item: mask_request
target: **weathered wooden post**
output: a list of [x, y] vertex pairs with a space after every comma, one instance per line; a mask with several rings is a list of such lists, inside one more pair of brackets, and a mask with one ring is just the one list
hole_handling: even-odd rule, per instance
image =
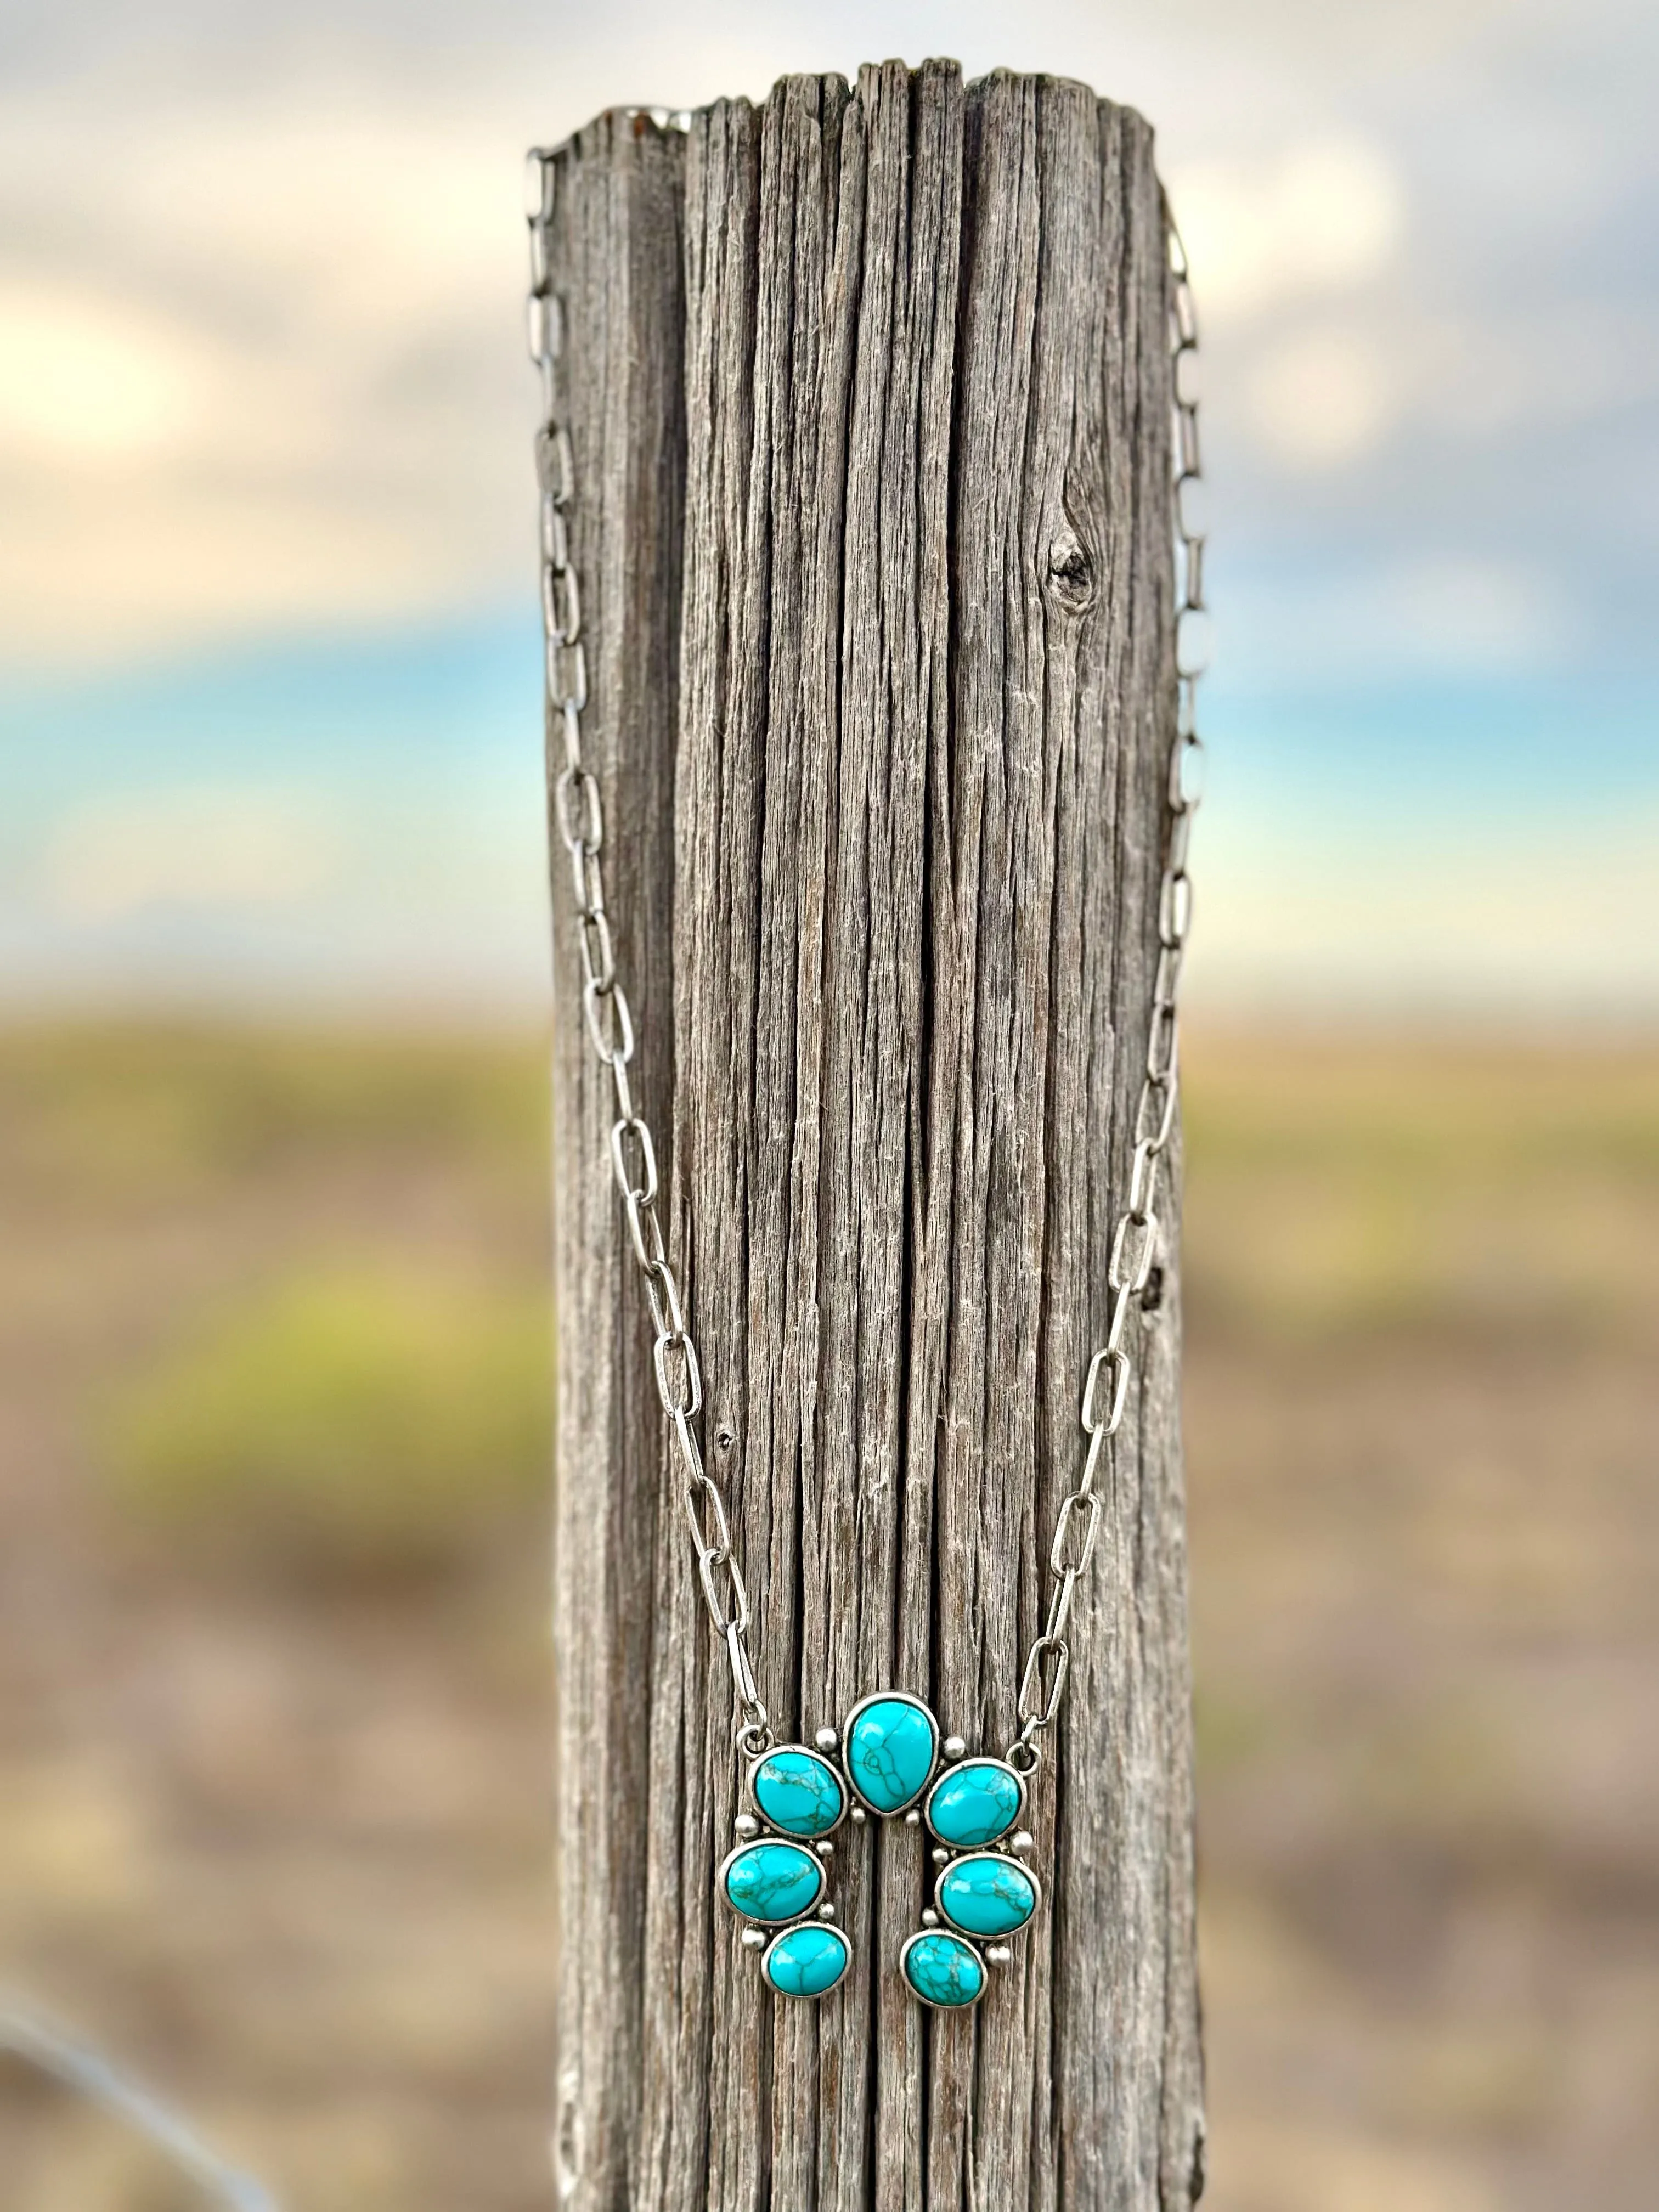
[[[1128, 1176], [1158, 955], [1164, 787], [1175, 714], [1167, 241], [1148, 126], [1075, 83], [930, 65], [783, 82], [763, 107], [726, 101], [684, 118], [607, 113], [552, 161], [545, 246], [564, 328], [558, 376], [569, 447], [545, 451], [582, 596], [585, 758], [603, 799], [606, 911], [635, 1019], [633, 1097], [663, 1133], [664, 1223], [703, 1355], [702, 1452], [723, 1486], [751, 1599], [757, 1685], [781, 1740], [805, 1740], [877, 1688], [913, 1690], [977, 1747], [1011, 1744], [1025, 1650], [1043, 1624], [1055, 1516], [1079, 1468], [1079, 1388], [1111, 1311], [1107, 1261]], [[653, 1339], [607, 1158], [616, 1097], [584, 1032], [579, 933], [562, 865], [556, 873], [557, 1300], [560, 1330], [556, 1600], [561, 1924], [557, 2170], [563, 2202], [588, 2212], [895, 2212], [1188, 2206], [1200, 2165], [1173, 1158], [1158, 1210], [1163, 1231], [1092, 1563], [1071, 1619], [1071, 1683], [1030, 1803], [1046, 1904], [976, 2010], [924, 2011], [895, 1968], [932, 1886], [925, 1833], [878, 1821], [837, 1835], [835, 1894], [855, 1954], [847, 1981], [817, 2005], [771, 1996], [714, 1890], [739, 1802], [726, 1652], [711, 1635], [653, 1383]]]

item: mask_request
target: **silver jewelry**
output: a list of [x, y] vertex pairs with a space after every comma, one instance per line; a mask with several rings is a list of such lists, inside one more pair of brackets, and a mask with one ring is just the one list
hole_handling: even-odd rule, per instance
[[[582, 720], [588, 699], [580, 598], [566, 524], [576, 488], [573, 442], [559, 412], [556, 374], [565, 340], [562, 305], [550, 283], [549, 234], [556, 191], [556, 154], [538, 149], [528, 155], [529, 351], [544, 384], [537, 441], [549, 756], [562, 762], [552, 784], [553, 817], [568, 859], [579, 932], [583, 1014], [594, 1051], [615, 1087], [611, 1164], [655, 1331], [653, 1364], [705, 1604], [730, 1668], [746, 1802], [715, 1883], [779, 1995], [817, 1998], [844, 1979], [852, 1954], [829, 1892], [834, 1830], [874, 1815], [925, 1828], [935, 1839], [933, 1899], [898, 1960], [905, 1984], [923, 2003], [951, 2010], [975, 2004], [1042, 1901], [1039, 1880], [1027, 1867], [1029, 1790], [1067, 1685], [1071, 1609], [1099, 1533], [1102, 1462], [1123, 1419], [1133, 1360], [1133, 1319], [1153, 1281], [1160, 1234], [1154, 1201], [1177, 1109], [1177, 989], [1193, 908], [1187, 858], [1203, 748], [1194, 720], [1198, 668], [1182, 665], [1183, 634], [1203, 609], [1203, 537], [1189, 526], [1188, 491], [1200, 476], [1196, 401], [1182, 387], [1182, 360], [1197, 350], [1196, 321], [1184, 250], [1166, 207], [1176, 580], [1177, 722], [1168, 769], [1166, 843], [1158, 903], [1158, 952], [1126, 1204], [1116, 1223], [1106, 1275], [1114, 1298], [1107, 1335], [1088, 1367], [1079, 1411], [1086, 1441], [1080, 1474], [1057, 1515], [1048, 1553], [1049, 1596], [1043, 1627], [1030, 1646], [1017, 1698], [1018, 1736], [1002, 1757], [973, 1756], [911, 1692], [880, 1690], [860, 1700], [841, 1729], [820, 1729], [814, 1745], [775, 1743], [750, 1652], [750, 1610], [721, 1488], [704, 1466], [696, 1425], [702, 1402], [700, 1358], [659, 1216], [659, 1178], [653, 1133], [635, 1103], [629, 1073], [636, 1045], [629, 1004], [617, 970], [604, 876], [604, 827], [599, 786], [584, 759]], [[689, 130], [687, 112], [639, 110], [660, 129]]]

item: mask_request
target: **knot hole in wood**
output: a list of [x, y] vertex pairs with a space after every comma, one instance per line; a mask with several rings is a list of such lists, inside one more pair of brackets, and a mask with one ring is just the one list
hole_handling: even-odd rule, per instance
[[1074, 529], [1069, 524], [1062, 526], [1050, 545], [1048, 565], [1048, 581], [1054, 597], [1066, 611], [1079, 616], [1092, 605], [1096, 594], [1096, 565], [1092, 556]]

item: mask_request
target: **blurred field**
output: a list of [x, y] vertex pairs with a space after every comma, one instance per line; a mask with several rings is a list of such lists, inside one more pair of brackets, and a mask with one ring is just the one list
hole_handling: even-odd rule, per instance
[[1204, 1936], [1218, 2202], [1230, 2212], [1547, 2212], [1651, 2206], [1659, 2140], [1659, 1054], [1212, 1042], [1190, 1054], [1188, 1410], [1199, 1698]]
[[[83, 1028], [0, 1035], [0, 1976], [127, 2056], [303, 2212], [525, 2212], [544, 2204], [551, 1932], [546, 1866], [544, 1113], [540, 1051], [520, 1043]], [[1659, 2160], [1659, 1612], [1655, 1589], [1659, 1352], [1659, 1052], [1208, 1037], [1188, 1051], [1188, 1405], [1213, 2190], [1219, 2212], [1646, 2212]], [[141, 2154], [21, 2072], [0, 2072], [0, 2204], [19, 2212], [183, 2212]]]

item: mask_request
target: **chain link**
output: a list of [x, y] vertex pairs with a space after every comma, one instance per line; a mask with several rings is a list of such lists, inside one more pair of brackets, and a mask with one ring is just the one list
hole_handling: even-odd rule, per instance
[[1023, 1773], [1042, 1763], [1042, 1739], [1058, 1715], [1072, 1657], [1064, 1633], [1077, 1585], [1091, 1563], [1100, 1523], [1100, 1471], [1124, 1419], [1134, 1367], [1130, 1322], [1143, 1308], [1156, 1269], [1161, 1232], [1155, 1208], [1160, 1172], [1173, 1133], [1178, 1096], [1178, 985], [1192, 919], [1192, 890], [1187, 865], [1192, 818], [1200, 802], [1202, 746], [1194, 722], [1198, 669], [1188, 663], [1186, 639], [1204, 611], [1203, 538], [1192, 526], [1190, 489], [1201, 477], [1197, 401], [1186, 371], [1198, 348], [1197, 322], [1184, 247], [1166, 209], [1169, 270], [1168, 330], [1172, 381], [1172, 507], [1177, 568], [1177, 712], [1166, 786], [1167, 828], [1157, 909], [1158, 951], [1145, 1060], [1137, 1102], [1127, 1204], [1115, 1226], [1107, 1274], [1112, 1301], [1106, 1340], [1091, 1358], [1081, 1399], [1081, 1423], [1088, 1441], [1081, 1477], [1060, 1505], [1049, 1557], [1049, 1598], [1044, 1626], [1030, 1647], [1016, 1706], [1020, 1732], [1006, 1756]]
[[[563, 349], [563, 316], [551, 279], [551, 226], [557, 190], [557, 157], [539, 149], [528, 156], [526, 210], [530, 236], [529, 350], [543, 380], [544, 406], [534, 444], [541, 508], [542, 588], [550, 765], [560, 762], [551, 790], [552, 822], [568, 856], [577, 924], [583, 1015], [595, 1057], [611, 1079], [615, 1110], [609, 1139], [612, 1171], [654, 1329], [653, 1366], [702, 1596], [715, 1633], [724, 1644], [732, 1682], [739, 1744], [748, 1753], [763, 1751], [772, 1741], [769, 1713], [759, 1695], [748, 1643], [751, 1619], [746, 1586], [734, 1551], [726, 1497], [704, 1465], [696, 1421], [703, 1404], [701, 1364], [659, 1218], [660, 1185], [654, 1139], [635, 1101], [630, 1076], [636, 1040], [630, 1004], [620, 979], [604, 877], [605, 822], [599, 787], [585, 755], [582, 720], [589, 698], [579, 579], [569, 553], [568, 514], [576, 488], [575, 454], [568, 425], [561, 414], [558, 375]], [[684, 127], [687, 118], [650, 110], [660, 127]]]
[[[659, 1218], [659, 1180], [653, 1133], [634, 1103], [629, 1071], [636, 1044], [630, 1006], [619, 977], [604, 882], [605, 828], [599, 787], [584, 757], [582, 719], [589, 697], [580, 586], [569, 551], [568, 514], [577, 482], [574, 444], [557, 404], [564, 319], [550, 279], [550, 228], [557, 185], [556, 157], [540, 149], [529, 155], [527, 208], [532, 280], [526, 319], [531, 356], [544, 380], [543, 420], [536, 435], [550, 757], [557, 738], [562, 763], [552, 784], [552, 818], [569, 859], [578, 927], [584, 1017], [596, 1057], [612, 1079], [617, 1113], [609, 1135], [612, 1170], [655, 1331], [653, 1356], [656, 1387], [678, 1467], [681, 1500], [709, 1620], [726, 1646], [738, 1717], [737, 1743], [749, 1755], [765, 1750], [774, 1740], [749, 1651], [750, 1607], [721, 1488], [705, 1468], [695, 1423], [702, 1406], [702, 1367]], [[1204, 608], [1202, 535], [1191, 526], [1189, 489], [1200, 479], [1198, 408], [1183, 372], [1197, 348], [1197, 324], [1184, 249], [1168, 211], [1169, 342], [1172, 376], [1172, 501], [1178, 585], [1176, 720], [1166, 783], [1167, 827], [1157, 908], [1158, 955], [1125, 1209], [1116, 1222], [1107, 1273], [1113, 1302], [1105, 1340], [1091, 1360], [1080, 1406], [1087, 1446], [1081, 1477], [1059, 1508], [1049, 1552], [1050, 1590], [1043, 1627], [1029, 1648], [1016, 1705], [1020, 1732], [1006, 1756], [1024, 1773], [1042, 1764], [1042, 1739], [1059, 1713], [1072, 1662], [1066, 1632], [1076, 1590], [1092, 1562], [1101, 1516], [1100, 1468], [1123, 1421], [1134, 1369], [1129, 1323], [1143, 1307], [1156, 1270], [1161, 1231], [1155, 1207], [1160, 1172], [1173, 1133], [1178, 1096], [1178, 987], [1193, 912], [1188, 851], [1192, 818], [1200, 800], [1203, 748], [1194, 724], [1198, 670], [1187, 660], [1186, 636]], [[688, 128], [684, 113], [646, 110], [659, 128]]]

